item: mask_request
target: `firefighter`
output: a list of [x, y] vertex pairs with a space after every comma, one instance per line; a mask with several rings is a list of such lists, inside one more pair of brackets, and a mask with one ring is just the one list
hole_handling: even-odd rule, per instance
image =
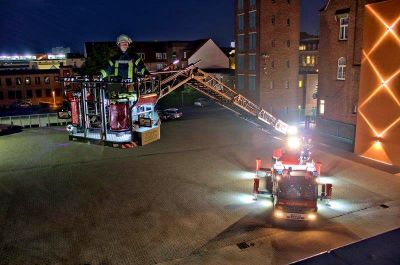
[[143, 77], [150, 74], [145, 65], [142, 59], [138, 54], [130, 52], [130, 48], [132, 43], [132, 39], [126, 35], [123, 34], [117, 37], [117, 44], [119, 48], [121, 53], [117, 56], [108, 61], [108, 64], [106, 68], [101, 70], [101, 78], [105, 78], [111, 76], [115, 76], [120, 77], [124, 79], [130, 79], [133, 81], [140, 77]]

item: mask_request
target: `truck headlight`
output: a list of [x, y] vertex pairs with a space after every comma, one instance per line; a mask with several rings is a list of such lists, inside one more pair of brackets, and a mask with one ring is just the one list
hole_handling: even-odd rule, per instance
[[283, 218], [284, 216], [284, 215], [283, 211], [279, 210], [275, 210], [274, 212], [274, 216], [278, 218]]
[[310, 213], [307, 215], [307, 219], [312, 221], [315, 220], [316, 220], [317, 216], [315, 213]]

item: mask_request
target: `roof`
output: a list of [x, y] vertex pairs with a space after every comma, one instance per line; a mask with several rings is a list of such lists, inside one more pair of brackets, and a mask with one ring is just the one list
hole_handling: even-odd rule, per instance
[[47, 69], [43, 70], [33, 69], [23, 69], [21, 70], [1, 70], [0, 73], [1, 76], [14, 75], [20, 75], [37, 74], [59, 74], [61, 70], [57, 69]]
[[[198, 39], [200, 40], [188, 41], [178, 41], [180, 40], [172, 41], [134, 41], [130, 49], [131, 52], [136, 53], [145, 53], [146, 55], [145, 61], [163, 61], [156, 58], [156, 53], [166, 53], [173, 50], [175, 48], [186, 50], [192, 54], [202, 47], [209, 39]], [[90, 57], [93, 53], [95, 49], [115, 49], [116, 52], [118, 52], [118, 48], [114, 41], [108, 41], [104, 42], [85, 42], [85, 53], [86, 57]]]

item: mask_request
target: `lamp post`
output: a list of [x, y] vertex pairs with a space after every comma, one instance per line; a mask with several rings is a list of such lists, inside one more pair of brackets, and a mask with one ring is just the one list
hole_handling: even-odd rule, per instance
[[55, 98], [55, 91], [52, 91], [53, 103], [54, 107], [56, 105]]

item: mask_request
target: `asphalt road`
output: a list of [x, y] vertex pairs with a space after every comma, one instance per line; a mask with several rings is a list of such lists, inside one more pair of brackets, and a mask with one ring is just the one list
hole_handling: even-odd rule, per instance
[[185, 110], [183, 120], [162, 123], [162, 141], [135, 149], [118, 149], [69, 141], [63, 128], [38, 128], [0, 137], [0, 264], [89, 264], [94, 265], [137, 264], [284, 264], [396, 228], [400, 226], [400, 177], [352, 161], [323, 151], [314, 150], [314, 156], [323, 163], [323, 180], [334, 184], [334, 199], [330, 207], [321, 204], [319, 221], [311, 225], [274, 225], [271, 215], [271, 201], [266, 197], [253, 202], [251, 194], [255, 160], [259, 156], [267, 167], [272, 150], [282, 143], [221, 108], [190, 109]]

